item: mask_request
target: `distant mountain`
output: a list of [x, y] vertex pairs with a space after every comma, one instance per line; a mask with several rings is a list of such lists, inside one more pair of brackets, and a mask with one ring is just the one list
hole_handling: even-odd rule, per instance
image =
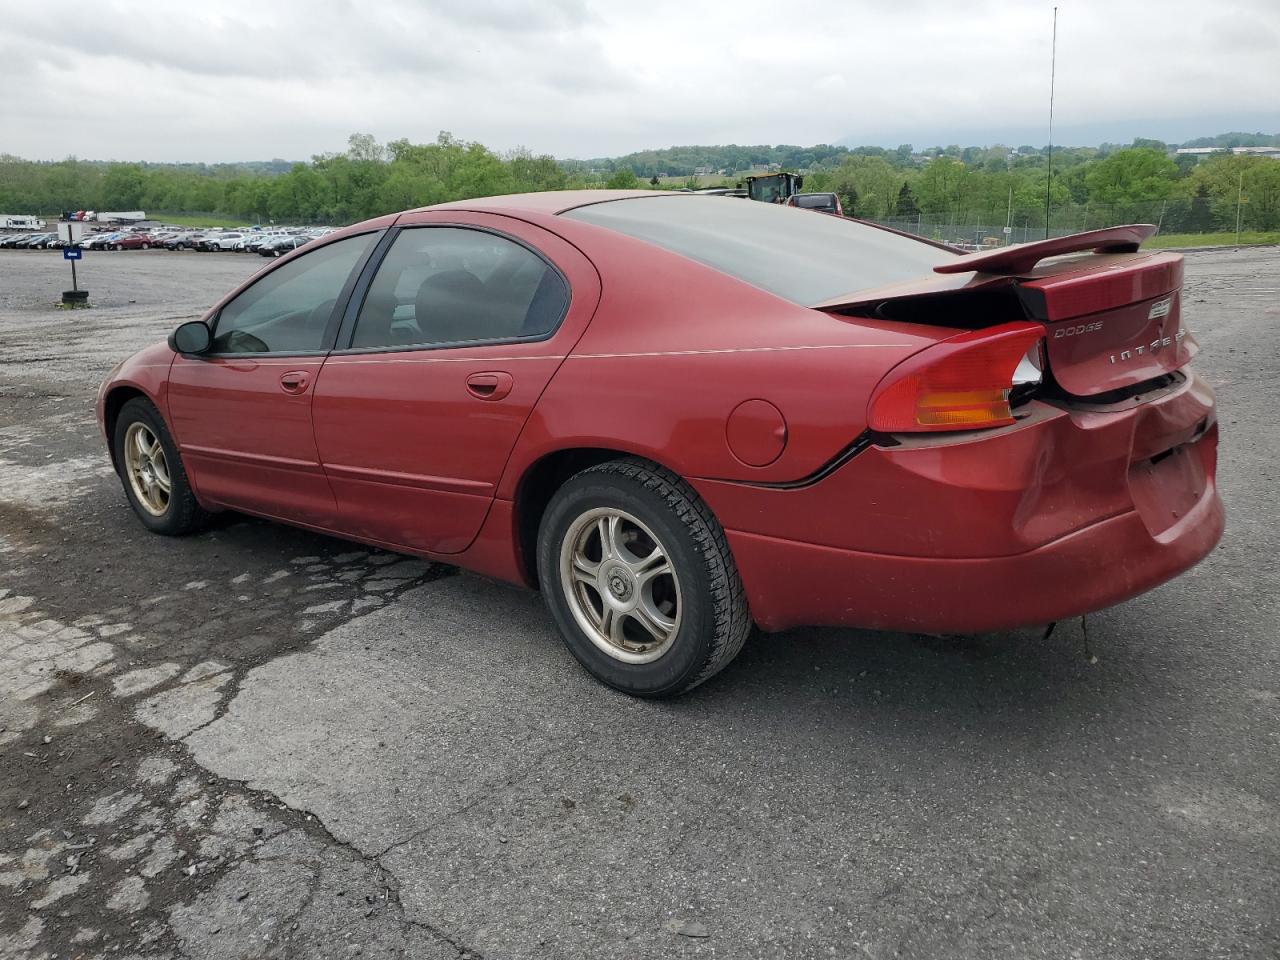
[[174, 169], [209, 174], [237, 174], [241, 173], [274, 175], [289, 172], [297, 161], [276, 158], [269, 160], [233, 162], [225, 163], [157, 163], [143, 162], [143, 167]]
[[1202, 137], [1184, 142], [1180, 146], [1189, 148], [1202, 147], [1224, 148], [1262, 146], [1280, 146], [1280, 134], [1269, 135], [1262, 133], [1232, 132], [1211, 137]]
[[[1045, 152], [1044, 135], [1036, 136], [1036, 132], [1010, 128], [998, 133], [992, 131], [975, 139], [959, 132], [933, 140], [885, 140], [880, 144], [848, 138], [839, 145], [820, 144], [806, 147], [782, 144], [774, 145], [687, 145], [648, 150], [615, 157], [561, 160], [559, 165], [571, 174], [597, 175], [628, 168], [641, 178], [724, 174], [729, 177], [740, 176], [754, 167], [796, 170], [836, 167], [846, 156], [860, 154], [879, 155], [902, 167], [919, 161], [919, 153], [957, 145], [961, 149], [947, 152], [968, 161], [996, 144], [1016, 149], [1024, 155]], [[1202, 146], [1219, 147], [1280, 145], [1280, 134], [1234, 132], [1185, 140], [1177, 138], [1135, 137], [1126, 125], [1123, 138], [1097, 139], [1109, 127], [1099, 126], [1087, 128], [1087, 135], [1078, 132], [1086, 128], [1067, 128], [1060, 138], [1055, 135], [1055, 149], [1112, 152], [1138, 143], [1143, 146]]]
[[[1136, 138], [1159, 140], [1172, 145], [1200, 146], [1273, 145], [1277, 135], [1232, 133], [1205, 138], [1203, 131], [1211, 129], [1223, 130], [1280, 129], [1280, 113], [1243, 117], [1225, 116], [1172, 119], [1136, 119], [1110, 122], [1081, 124], [1059, 123], [1054, 126], [1054, 145], [1087, 147], [1110, 143], [1130, 143]], [[911, 143], [918, 149], [946, 145], [977, 146], [1033, 144], [1041, 147], [1048, 142], [1047, 124], [978, 128], [870, 130], [855, 131], [834, 142], [839, 146], [878, 146], [891, 149], [902, 143]], [[1217, 143], [1233, 137], [1262, 138], [1259, 142]]]

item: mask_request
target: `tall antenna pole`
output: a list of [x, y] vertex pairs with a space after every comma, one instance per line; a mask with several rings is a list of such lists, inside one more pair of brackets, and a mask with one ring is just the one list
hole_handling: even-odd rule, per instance
[[1051, 80], [1049, 114], [1049, 132], [1048, 159], [1045, 208], [1046, 212], [1045, 239], [1049, 239], [1050, 233], [1050, 214], [1052, 167], [1053, 116], [1054, 110], [1054, 92], [1056, 73], [1056, 33], [1057, 5], [1053, 9], [1053, 33], [1051, 59]]

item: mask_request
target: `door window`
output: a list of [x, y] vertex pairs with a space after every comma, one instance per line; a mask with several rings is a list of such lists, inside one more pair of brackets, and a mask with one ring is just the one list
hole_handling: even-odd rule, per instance
[[355, 267], [375, 241], [377, 234], [369, 233], [346, 238], [307, 253], [267, 274], [224, 306], [216, 321], [212, 349], [213, 353], [303, 353], [321, 351], [326, 347], [325, 334], [341, 291]]
[[569, 303], [569, 289], [562, 276], [541, 257], [520, 244], [490, 232], [453, 227], [423, 227], [402, 230], [379, 267], [358, 316], [351, 346], [357, 348], [428, 346], [462, 343], [507, 342], [545, 338], [560, 324]]

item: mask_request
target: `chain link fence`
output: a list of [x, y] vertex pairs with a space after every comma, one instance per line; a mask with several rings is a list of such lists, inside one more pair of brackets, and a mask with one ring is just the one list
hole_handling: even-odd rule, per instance
[[1275, 230], [1278, 219], [1274, 212], [1246, 203], [1240, 206], [1196, 198], [1123, 205], [1068, 204], [1051, 210], [1047, 235], [1043, 208], [1033, 212], [1017, 209], [959, 209], [947, 215], [925, 214], [866, 219], [911, 234], [969, 249], [979, 249], [1011, 243], [1022, 243], [1128, 223], [1153, 223], [1164, 233], [1195, 234], [1235, 232], [1238, 212], [1240, 230]]

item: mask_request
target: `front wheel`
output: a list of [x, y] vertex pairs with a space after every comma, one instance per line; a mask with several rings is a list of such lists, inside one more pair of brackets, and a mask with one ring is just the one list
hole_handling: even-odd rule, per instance
[[156, 533], [173, 536], [184, 535], [200, 529], [208, 515], [197, 503], [176, 447], [159, 413], [149, 401], [135, 397], [124, 404], [116, 421], [113, 438], [116, 467], [131, 505], [144, 526]]
[[538, 573], [547, 604], [570, 651], [589, 672], [610, 686], [639, 697], [666, 697], [686, 692], [720, 671], [739, 653], [752, 626], [742, 584], [721, 526], [695, 493], [678, 477], [648, 462], [629, 459], [604, 463], [575, 475], [556, 492], [542, 519], [538, 544]]

